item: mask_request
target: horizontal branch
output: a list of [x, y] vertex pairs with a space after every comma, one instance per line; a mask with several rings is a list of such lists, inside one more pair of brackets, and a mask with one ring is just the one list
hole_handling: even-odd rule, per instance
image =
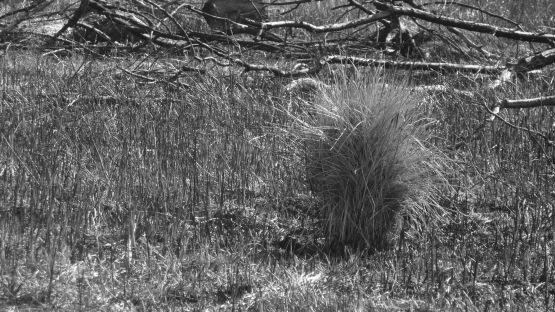
[[252, 71], [266, 71], [271, 73], [277, 77], [289, 77], [291, 78], [303, 76], [313, 75], [319, 72], [322, 67], [322, 63], [318, 62], [315, 67], [309, 68], [304, 68], [299, 70], [295, 69], [290, 71], [287, 71], [275, 66], [271, 66], [267, 65], [249, 63], [239, 58], [234, 58], [223, 56], [231, 62], [236, 64], [244, 68], [245, 72]]
[[477, 32], [491, 34], [497, 37], [533, 42], [540, 42], [555, 45], [555, 34], [536, 33], [521, 31], [495, 26], [488, 24], [458, 19], [445, 16], [441, 16], [422, 10], [391, 5], [380, 1], [374, 1], [377, 8], [394, 14], [408, 16], [447, 26], [459, 28]]
[[431, 62], [420, 62], [400, 61], [380, 60], [356, 57], [336, 56], [329, 56], [324, 58], [325, 62], [332, 63], [351, 64], [359, 66], [382, 66], [386, 68], [406, 69], [413, 70], [433, 70], [445, 72], [466, 72], [492, 74], [499, 74], [504, 68], [504, 67], [497, 66], [475, 65], [465, 64], [439, 63]]
[[530, 56], [524, 57], [519, 59], [515, 62], [508, 63], [507, 68], [503, 70], [493, 82], [489, 84], [488, 89], [495, 89], [512, 80], [515, 75], [520, 75], [524, 73], [539, 69], [549, 65], [555, 63], [555, 48], [553, 49], [548, 49]]
[[553, 96], [548, 96], [536, 98], [513, 100], [506, 99], [502, 101], [500, 107], [503, 108], [530, 108], [544, 106], [555, 106], [555, 95]]
[[338, 31], [349, 29], [363, 25], [370, 24], [388, 17], [392, 15], [391, 13], [387, 12], [379, 12], [372, 15], [350, 21], [339, 23], [324, 25], [315, 25], [302, 21], [283, 21], [269, 22], [261, 23], [260, 26], [262, 29], [267, 30], [277, 28], [301, 28], [313, 33], [320, 33]]
[[548, 65], [555, 63], [555, 47], [535, 54], [531, 56], [525, 57], [518, 60], [516, 64], [513, 65], [513, 70], [518, 73], [522, 73], [542, 68]]

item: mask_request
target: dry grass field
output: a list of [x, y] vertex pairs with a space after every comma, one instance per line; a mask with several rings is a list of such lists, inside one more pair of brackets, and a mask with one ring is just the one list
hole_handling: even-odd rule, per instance
[[[192, 55], [158, 47], [138, 51], [120, 47], [90, 54], [82, 45], [61, 54], [38, 45], [28, 48], [2, 40], [0, 55], [0, 311], [555, 311], [555, 109], [549, 106], [521, 109], [503, 109], [491, 119], [490, 106], [501, 100], [555, 95], [555, 66], [514, 79], [496, 88], [487, 88], [497, 77], [472, 73], [408, 70], [377, 67], [327, 65], [313, 77], [323, 83], [309, 92], [286, 90], [293, 79], [195, 59]], [[445, 41], [428, 43], [429, 62], [496, 64], [518, 59], [540, 50], [540, 44], [478, 36], [472, 39], [497, 57], [489, 59], [468, 51], [447, 49]], [[555, 34], [555, 5], [550, 0], [520, 1], [482, 0], [464, 1], [511, 19], [531, 31]], [[268, 11], [271, 19], [306, 20], [317, 25], [337, 21], [339, 0], [303, 4], [298, 10], [281, 15], [283, 7]], [[247, 61], [294, 67], [290, 59], [276, 54], [242, 50]], [[452, 15], [466, 19], [488, 18], [461, 6]], [[0, 4], [0, 19], [20, 4], [9, 1]], [[203, 19], [187, 20], [191, 27], [207, 30]], [[423, 90], [421, 85], [442, 85], [443, 89]], [[340, 18], [356, 18], [356, 13], [348, 12]], [[57, 9], [71, 1], [56, 1]], [[175, 79], [161, 79], [176, 72]], [[300, 30], [297, 37], [310, 35]]]

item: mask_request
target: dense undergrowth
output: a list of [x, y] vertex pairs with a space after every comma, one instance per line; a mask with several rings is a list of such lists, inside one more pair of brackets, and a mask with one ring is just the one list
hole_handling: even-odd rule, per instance
[[[436, 201], [440, 208], [435, 224], [421, 225], [419, 233], [406, 231], [389, 251], [375, 252], [347, 245], [339, 252], [330, 249], [328, 223], [321, 218], [322, 207], [329, 207], [329, 198], [321, 198], [311, 183], [310, 146], [302, 137], [315, 118], [309, 107], [319, 99], [313, 95], [284, 92], [286, 81], [254, 73], [238, 73], [229, 68], [211, 67], [207, 73], [190, 72], [178, 83], [165, 83], [128, 74], [120, 68], [176, 68], [184, 64], [171, 56], [160, 57], [129, 55], [99, 58], [77, 53], [68, 57], [6, 49], [0, 63], [0, 309], [74, 311], [183, 311], [210, 310], [267, 311], [463, 311], [550, 310], [555, 306], [554, 236], [555, 232], [555, 150], [527, 128], [553, 135], [555, 120], [553, 108], [504, 111], [491, 122], [485, 106], [502, 98], [522, 98], [554, 94], [553, 72], [508, 84], [495, 90], [485, 90], [489, 78], [459, 74], [415, 73], [361, 69], [354, 77], [337, 75], [337, 68], [326, 68], [319, 78], [330, 83], [336, 95], [326, 98], [332, 103], [364, 98], [350, 88], [349, 80], [367, 79], [387, 91], [387, 101], [396, 96], [411, 97], [419, 111], [415, 118], [424, 126], [427, 148], [451, 159], [445, 178], [451, 184]], [[447, 90], [419, 94], [410, 92], [411, 85], [424, 81], [447, 85]], [[506, 5], [500, 8], [512, 18], [529, 14]], [[400, 170], [415, 170], [408, 161]], [[472, 90], [473, 94], [454, 92], [459, 89]], [[549, 24], [548, 16], [540, 15], [543, 24]], [[327, 107], [329, 115], [338, 114], [336, 109]], [[548, 1], [537, 6], [552, 7]], [[355, 119], [352, 128], [357, 129], [359, 121]]]

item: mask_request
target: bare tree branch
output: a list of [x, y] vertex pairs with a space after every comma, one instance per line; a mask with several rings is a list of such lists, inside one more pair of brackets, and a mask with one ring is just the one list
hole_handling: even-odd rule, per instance
[[260, 23], [260, 27], [264, 29], [285, 28], [297, 28], [304, 29], [310, 32], [315, 33], [333, 32], [342, 30], [351, 29], [363, 25], [370, 24], [383, 19], [392, 15], [391, 13], [387, 12], [378, 12], [372, 15], [354, 20], [346, 22], [324, 25], [320, 26], [301, 21], [281, 21]]
[[555, 34], [536, 33], [521, 31], [495, 26], [488, 24], [458, 19], [444, 16], [440, 16], [426, 11], [412, 8], [406, 8], [389, 4], [382, 1], [375, 1], [374, 4], [378, 9], [395, 14], [408, 16], [417, 18], [442, 25], [454, 27], [482, 33], [486, 33], [498, 37], [513, 39], [531, 42], [536, 42], [547, 43], [551, 45], [555, 45]]
[[549, 49], [524, 58], [519, 59], [515, 64], [511, 64], [513, 70], [517, 73], [523, 73], [542, 68], [551, 64], [555, 63], [555, 48]]
[[490, 89], [494, 89], [500, 86], [509, 81], [516, 75], [520, 75], [530, 71], [539, 69], [551, 64], [555, 63], [555, 49], [549, 49], [530, 56], [522, 58], [513, 63], [509, 63], [507, 67], [499, 74], [497, 79], [492, 82], [488, 87]]
[[425, 3], [420, 6], [421, 7], [415, 7], [418, 9], [422, 9], [422, 7], [432, 5], [454, 5], [474, 10], [489, 16], [500, 19], [513, 25], [517, 27], [518, 29], [523, 30], [521, 26], [516, 22], [498, 14], [493, 13], [483, 9], [476, 6], [471, 5], [463, 3], [457, 2], [450, 0], [452, 1], [437, 1], [429, 3]]
[[80, 4], [77, 10], [76, 10], [74, 14], [68, 21], [53, 37], [48, 43], [52, 43], [55, 40], [70, 27], [74, 27], [82, 16], [85, 14], [88, 9], [89, 4], [89, 0], [81, 0]]
[[388, 68], [406, 69], [415, 70], [432, 70], [446, 72], [466, 72], [492, 74], [499, 74], [505, 67], [480, 65], [461, 64], [443, 63], [398, 61], [382, 60], [356, 57], [336, 56], [329, 56], [325, 58], [325, 62], [329, 63], [352, 64], [358, 66], [378, 66]]
[[518, 108], [529, 108], [545, 106], [555, 106], [555, 95], [553, 96], [548, 96], [535, 98], [523, 99], [514, 100], [506, 99], [502, 100], [499, 106], [502, 108], [509, 108], [513, 109]]

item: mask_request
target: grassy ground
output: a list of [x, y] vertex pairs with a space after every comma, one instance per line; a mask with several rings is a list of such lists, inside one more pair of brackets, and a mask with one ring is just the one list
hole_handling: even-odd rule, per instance
[[[489, 82], [485, 77], [439, 74], [408, 77], [406, 72], [361, 71], [363, 76], [384, 75], [380, 83], [427, 81], [450, 86], [449, 91], [414, 96], [427, 123], [429, 143], [453, 160], [454, 171], [447, 177], [454, 188], [441, 197], [442, 223], [401, 239], [393, 250], [374, 253], [347, 248], [340, 254], [329, 252], [327, 227], [317, 212], [325, 205], [307, 184], [306, 148], [296, 133], [308, 97], [284, 92], [286, 81], [251, 73], [247, 75], [215, 66], [207, 69], [209, 74], [189, 73], [178, 84], [158, 83], [127, 74], [118, 68], [170, 70], [184, 64], [175, 58], [131, 55], [101, 58], [76, 54], [62, 58], [33, 51], [7, 51], [0, 58], [0, 311], [194, 311], [198, 310], [267, 311], [548, 311], [555, 307], [554, 241], [555, 150], [531, 132], [513, 127], [536, 129], [552, 136], [555, 123], [553, 107], [501, 112], [503, 119], [490, 122], [484, 106], [502, 98], [521, 98], [555, 94], [553, 70], [526, 82], [518, 81], [494, 91], [478, 87]], [[513, 19], [531, 14], [508, 6], [502, 8]], [[523, 52], [518, 45], [497, 52], [513, 56]], [[538, 15], [543, 25], [553, 25], [552, 16]], [[453, 89], [473, 90], [471, 96]], [[551, 3], [537, 2], [549, 11]]]

